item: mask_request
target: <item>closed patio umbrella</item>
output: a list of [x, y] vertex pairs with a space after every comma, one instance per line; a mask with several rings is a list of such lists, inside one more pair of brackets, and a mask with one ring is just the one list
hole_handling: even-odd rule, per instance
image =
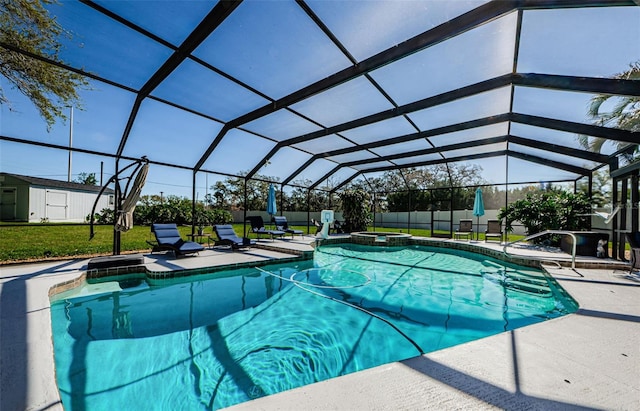
[[148, 175], [149, 164], [145, 163], [140, 169], [129, 192], [124, 200], [122, 208], [118, 213], [115, 229], [118, 231], [125, 232], [133, 227], [133, 213], [140, 196], [143, 187], [146, 181], [147, 173]]
[[270, 184], [268, 193], [267, 206], [267, 213], [271, 216], [275, 215], [277, 212], [276, 195], [275, 191], [275, 187], [271, 184]]
[[476, 241], [479, 237], [479, 217], [484, 215], [485, 211], [482, 190], [479, 188], [476, 189], [473, 210], [473, 215], [477, 217], [477, 222]]

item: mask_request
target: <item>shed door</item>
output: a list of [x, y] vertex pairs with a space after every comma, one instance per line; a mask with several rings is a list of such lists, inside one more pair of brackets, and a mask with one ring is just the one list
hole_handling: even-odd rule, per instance
[[0, 220], [5, 221], [14, 221], [16, 218], [16, 214], [17, 192], [16, 188], [5, 188], [7, 187], [1, 189], [0, 206]]
[[61, 220], [67, 220], [67, 211], [68, 207], [67, 200], [68, 193], [60, 191], [46, 190], [46, 216], [50, 221]]

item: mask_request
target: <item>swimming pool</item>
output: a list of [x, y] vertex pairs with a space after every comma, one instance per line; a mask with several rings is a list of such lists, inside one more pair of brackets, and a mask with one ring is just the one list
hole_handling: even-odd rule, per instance
[[575, 312], [577, 305], [553, 280], [537, 270], [512, 265], [473, 253], [420, 246], [396, 247], [374, 247], [346, 244], [320, 247], [312, 260], [225, 271], [155, 284], [137, 280], [90, 285], [53, 297], [51, 307], [57, 381], [65, 410], [136, 409], [215, 409], [406, 358]]

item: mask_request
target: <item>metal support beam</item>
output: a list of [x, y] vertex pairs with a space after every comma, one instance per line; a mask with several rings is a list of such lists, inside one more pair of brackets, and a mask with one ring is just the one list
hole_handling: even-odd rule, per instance
[[539, 149], [573, 157], [604, 164], [608, 162], [608, 157], [609, 156], [593, 152], [573, 148], [526, 138], [510, 135], [507, 140], [511, 143], [522, 145], [533, 148]]
[[550, 160], [536, 156], [532, 155], [509, 150], [508, 155], [512, 157], [539, 164], [554, 168], [560, 169], [566, 171], [580, 175], [587, 176], [591, 174], [591, 170], [584, 168], [556, 161]]
[[637, 144], [640, 140], [640, 133], [619, 129], [610, 128], [580, 123], [537, 116], [515, 113], [511, 113], [511, 120], [519, 123], [573, 133], [605, 138], [612, 140]]
[[542, 74], [521, 73], [513, 75], [513, 84], [517, 86], [523, 86], [539, 88], [543, 88], [567, 91], [585, 92], [626, 96], [640, 96], [640, 88], [635, 80], [583, 77]]

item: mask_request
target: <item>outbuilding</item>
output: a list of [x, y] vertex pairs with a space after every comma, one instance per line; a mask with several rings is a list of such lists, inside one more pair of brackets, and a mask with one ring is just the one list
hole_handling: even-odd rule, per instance
[[[73, 182], [69, 182], [44, 178], [5, 173], [0, 173], [0, 221], [31, 222], [86, 222], [86, 217], [91, 214], [92, 208], [97, 197], [100, 193], [101, 187]], [[107, 188], [100, 197], [96, 207], [96, 213], [105, 208], [113, 208], [114, 200], [114, 190]]]

